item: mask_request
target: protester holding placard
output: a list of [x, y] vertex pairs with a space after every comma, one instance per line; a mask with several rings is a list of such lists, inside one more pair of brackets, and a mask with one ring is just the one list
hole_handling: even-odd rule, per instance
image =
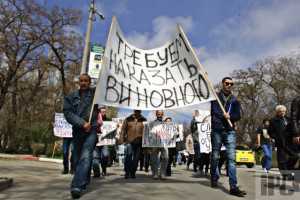
[[134, 113], [125, 119], [122, 125], [122, 127], [119, 142], [118, 140], [118, 144], [125, 143], [125, 161], [124, 165], [125, 175], [125, 179], [130, 178], [136, 178], [136, 174], [140, 153], [142, 149], [142, 138], [144, 126], [143, 123], [147, 120], [141, 114], [141, 110], [134, 110]]
[[[166, 171], [166, 176], [171, 176], [172, 172], [172, 163], [176, 162], [176, 146], [174, 147], [169, 147], [168, 150], [168, 163]], [[166, 117], [164, 120], [165, 123], [172, 123], [172, 118], [170, 117]], [[174, 137], [174, 141], [176, 137], [177, 139], [178, 134], [175, 134]]]
[[[166, 170], [168, 162], [168, 148], [166, 147], [153, 147], [151, 151], [150, 160], [151, 158], [151, 167], [153, 179], [157, 179], [159, 178], [164, 179], [166, 175]], [[157, 111], [156, 112], [156, 120], [155, 120], [151, 123], [163, 123], [163, 120], [164, 112], [160, 110], [159, 110]], [[160, 173], [158, 172], [158, 168], [160, 168]]]
[[[232, 93], [233, 80], [229, 77], [222, 78], [222, 90], [217, 94], [224, 108], [226, 113], [223, 112], [220, 106], [217, 101], [212, 101], [211, 105], [212, 127], [211, 139], [212, 147], [211, 172], [211, 187], [218, 187], [218, 180], [220, 176], [219, 174], [218, 165], [222, 143], [225, 144], [228, 163], [229, 182], [230, 188], [230, 194], [241, 197], [245, 196], [246, 192], [239, 189], [237, 185], [236, 165], [235, 160], [236, 135], [235, 128], [235, 123], [241, 118], [240, 109], [240, 104], [237, 99]], [[232, 124], [232, 126], [229, 124], [228, 119]]]
[[[107, 175], [107, 167], [109, 156], [109, 152], [107, 144], [102, 146], [96, 146], [93, 153], [93, 158], [94, 156], [92, 167], [94, 173], [94, 177], [100, 177], [100, 175], [105, 176]], [[100, 135], [100, 139], [101, 137], [101, 128], [103, 124], [103, 121], [112, 121], [106, 117], [106, 108], [104, 107], [100, 107], [97, 119], [97, 134]], [[100, 173], [99, 163], [100, 165], [101, 163], [102, 173]]]
[[64, 115], [67, 121], [72, 125], [73, 133], [73, 152], [75, 168], [74, 176], [72, 180], [71, 187], [71, 194], [73, 198], [80, 198], [82, 192], [90, 182], [90, 172], [93, 156], [93, 151], [95, 147], [97, 139], [96, 129], [97, 127], [96, 118], [97, 120], [97, 113], [95, 108], [92, 116], [91, 121], [89, 121], [90, 113], [92, 109], [93, 104], [94, 89], [90, 88], [91, 80], [90, 76], [87, 74], [81, 74], [79, 78], [79, 86], [80, 88], [64, 98], [64, 105], [63, 109]]
[[191, 134], [189, 134], [186, 138], [186, 150], [188, 154], [187, 165], [187, 170], [189, 170], [189, 166], [194, 160], [195, 151], [194, 148], [193, 138]]

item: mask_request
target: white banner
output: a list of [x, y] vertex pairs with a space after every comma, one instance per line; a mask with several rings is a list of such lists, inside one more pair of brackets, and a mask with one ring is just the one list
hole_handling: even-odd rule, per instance
[[117, 126], [117, 123], [113, 121], [103, 121], [103, 124], [101, 128], [101, 134], [98, 135], [98, 143], [95, 145], [98, 146], [115, 145], [116, 141], [115, 139]]
[[144, 129], [142, 146], [145, 147], [175, 147], [176, 145], [176, 136], [178, 135], [178, 131], [177, 126], [173, 123], [166, 123], [154, 121], [149, 123], [144, 123]]
[[103, 61], [95, 96], [95, 103], [112, 106], [143, 110], [161, 110], [172, 109], [207, 102], [215, 99], [211, 90], [209, 89], [208, 84], [203, 77], [204, 72], [199, 71], [198, 60], [194, 55], [191, 47], [184, 34], [179, 26], [175, 35], [175, 38], [161, 47], [153, 49], [147, 50], [140, 49], [128, 43], [121, 30], [115, 17], [112, 21], [104, 55]]
[[60, 137], [72, 138], [72, 125], [68, 123], [64, 117], [63, 113], [55, 113], [54, 126], [53, 131], [55, 136]]

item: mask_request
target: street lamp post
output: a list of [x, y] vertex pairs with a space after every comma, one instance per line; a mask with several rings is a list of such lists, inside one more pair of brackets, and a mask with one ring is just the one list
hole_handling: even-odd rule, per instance
[[94, 20], [95, 14], [96, 14], [103, 20], [104, 20], [104, 16], [102, 13], [98, 12], [95, 6], [95, 0], [92, 0], [90, 6], [88, 22], [87, 30], [85, 38], [85, 44], [82, 61], [81, 70], [80, 74], [87, 73], [87, 65], [88, 55], [90, 48], [90, 37], [92, 29], [92, 24]]

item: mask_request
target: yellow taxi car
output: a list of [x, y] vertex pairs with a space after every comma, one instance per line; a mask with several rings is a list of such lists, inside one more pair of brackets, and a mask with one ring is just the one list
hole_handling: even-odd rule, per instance
[[253, 151], [249, 148], [245, 146], [237, 146], [236, 149], [236, 164], [239, 165], [243, 165], [245, 164], [248, 168], [252, 168], [255, 164], [255, 152]]

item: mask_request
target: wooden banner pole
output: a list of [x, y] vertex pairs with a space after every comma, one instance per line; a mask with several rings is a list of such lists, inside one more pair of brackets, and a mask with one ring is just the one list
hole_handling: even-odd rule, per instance
[[[208, 83], [208, 85], [212, 91], [224, 115], [226, 113], [225, 109], [220, 100], [214, 89], [214, 88], [211, 82], [208, 78], [207, 73], [202, 65], [198, 59], [198, 58], [194, 50], [186, 36], [180, 25], [178, 25], [178, 27], [180, 34], [182, 34], [183, 37], [188, 46], [196, 60], [197, 64], [197, 66], [199, 69], [199, 70], [203, 72], [203, 76], [204, 80]], [[231, 128], [233, 126], [230, 120], [228, 118], [227, 121]]]

